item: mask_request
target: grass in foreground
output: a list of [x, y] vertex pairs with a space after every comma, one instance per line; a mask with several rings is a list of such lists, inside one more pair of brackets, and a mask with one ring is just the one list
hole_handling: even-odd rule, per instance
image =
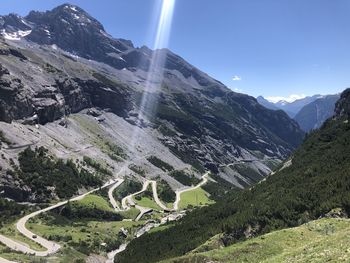
[[200, 206], [207, 205], [214, 203], [215, 202], [209, 199], [209, 194], [201, 188], [198, 188], [193, 190], [185, 192], [181, 194], [181, 200], [179, 204], [179, 208], [180, 210], [192, 207], [196, 207]]
[[299, 227], [281, 230], [274, 232], [220, 249], [215, 249], [207, 252], [194, 254], [193, 252], [186, 256], [175, 259], [167, 260], [162, 262], [176, 263], [195, 262], [263, 262], [267, 263], [274, 262], [350, 262], [350, 221], [347, 219], [321, 219], [304, 224]]

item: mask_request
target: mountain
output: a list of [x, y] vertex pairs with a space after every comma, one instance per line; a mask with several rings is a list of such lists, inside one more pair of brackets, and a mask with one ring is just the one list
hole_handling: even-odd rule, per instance
[[306, 105], [312, 102], [321, 97], [323, 96], [319, 95], [312, 95], [314, 96], [309, 96], [302, 99], [299, 99], [292, 102], [282, 101], [280, 101], [274, 104], [277, 106], [277, 107], [283, 110], [292, 118]]
[[279, 110], [279, 108], [273, 103], [269, 101], [262, 96], [258, 96], [257, 99], [258, 103], [267, 108], [273, 110]]
[[[15, 147], [34, 144], [48, 148], [53, 155], [82, 159], [81, 155], [74, 152], [82, 150], [80, 144], [90, 150], [85, 153], [101, 152], [104, 161], [116, 167], [121, 166], [102, 152], [106, 151], [105, 142], [101, 143], [102, 137], [96, 135], [97, 130], [111, 141], [118, 143], [133, 159], [143, 156], [136, 148], [143, 147], [154, 154], [164, 158], [175, 167], [184, 167], [184, 163], [195, 168], [198, 173], [208, 169], [217, 174], [238, 187], [243, 188], [260, 180], [270, 172], [272, 168], [289, 155], [301, 142], [304, 135], [295, 121], [291, 120], [284, 112], [265, 109], [252, 97], [236, 93], [187, 62], [179, 56], [166, 49], [152, 50], [144, 46], [140, 48], [134, 46], [131, 41], [110, 36], [96, 19], [77, 6], [65, 4], [50, 11], [42, 12], [31, 11], [25, 18], [14, 14], [0, 17], [1, 38], [0, 43], [0, 113], [1, 129]], [[151, 62], [156, 57], [164, 60], [164, 67], [152, 68], [152, 81], [148, 81]], [[133, 129], [149, 138], [141, 141], [136, 134], [128, 144], [124, 136], [131, 136]], [[0, 161], [4, 171], [11, 168], [9, 159], [17, 156], [7, 158]], [[175, 188], [182, 185], [165, 175], [166, 180], [171, 181]], [[153, 151], [147, 143], [152, 142], [156, 145]], [[52, 134], [52, 130], [61, 130], [59, 135]], [[240, 165], [228, 165], [240, 161]], [[149, 102], [143, 105], [143, 98]], [[128, 127], [128, 131], [119, 127]], [[151, 164], [145, 159], [145, 165]], [[9, 185], [6, 189], [11, 192]]]
[[294, 118], [294, 120], [298, 122], [299, 126], [306, 132], [308, 132], [311, 130], [319, 128], [324, 122], [334, 114], [335, 105], [341, 95], [327, 95], [312, 102], [306, 105], [298, 112]]
[[333, 115], [336, 101], [339, 99], [339, 95], [314, 95], [306, 98], [297, 100], [293, 102], [281, 101], [276, 102], [278, 103], [273, 103], [267, 100], [261, 96], [257, 97], [257, 101], [263, 106], [269, 109], [275, 110], [279, 110], [279, 109], [284, 111], [299, 124], [300, 127], [303, 131], [308, 132], [313, 129], [319, 128], [323, 123], [326, 120]]
[[323, 98], [322, 97], [321, 95], [312, 95], [314, 96], [309, 96], [302, 99], [299, 99], [292, 102], [290, 102], [283, 100], [279, 101], [275, 103], [270, 102], [261, 96], [260, 96], [258, 101], [264, 106], [271, 109], [273, 107], [280, 109], [284, 111], [292, 118], [296, 117], [295, 116], [303, 107], [319, 98]]
[[[336, 105], [335, 116], [325, 122], [319, 130], [312, 131], [306, 138], [303, 143], [283, 166], [260, 183], [246, 190], [229, 194], [225, 199], [211, 206], [196, 210], [178, 222], [160, 231], [146, 235], [132, 241], [124, 252], [118, 255], [116, 262], [139, 262], [142, 257], [143, 262], [189, 262], [196, 261], [207, 262], [218, 261], [218, 256], [224, 259], [227, 255], [224, 251], [235, 251], [230, 255], [231, 259], [242, 256], [239, 252], [246, 253], [247, 249], [239, 250], [248, 244], [239, 242], [281, 229], [295, 227], [305, 223], [325, 217], [346, 217], [350, 212], [350, 196], [348, 190], [350, 186], [350, 146], [349, 142], [350, 132], [350, 89], [346, 89], [342, 94]], [[292, 243], [293, 237], [281, 234], [288, 232], [292, 234], [291, 230], [286, 230], [273, 233], [267, 236], [262, 236], [253, 243], [249, 242], [249, 248], [265, 257], [270, 255], [271, 247], [265, 247], [265, 254], [260, 250], [264, 248], [263, 239], [272, 236], [283, 238], [282, 243], [288, 238]], [[313, 231], [312, 225], [318, 225], [317, 229], [323, 228], [316, 222], [308, 224], [308, 232], [300, 233], [299, 238], [311, 238], [315, 249], [324, 251], [317, 235], [312, 239], [310, 231]], [[284, 251], [296, 254], [297, 258], [303, 257], [310, 258], [316, 256], [309, 250], [302, 249], [297, 251], [289, 244]], [[340, 251], [335, 257], [340, 259], [349, 252]], [[214, 253], [199, 254], [196, 258], [196, 252], [209, 251]], [[177, 258], [191, 251], [190, 257]], [[249, 262], [256, 262], [256, 257], [249, 259], [244, 258]], [[347, 230], [348, 221], [343, 221]], [[345, 239], [337, 234], [340, 241]], [[210, 251], [220, 246], [220, 250]]]

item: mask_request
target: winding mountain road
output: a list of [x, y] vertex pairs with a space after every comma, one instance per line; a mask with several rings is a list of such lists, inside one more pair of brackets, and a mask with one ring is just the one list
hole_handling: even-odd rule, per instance
[[143, 207], [138, 205], [134, 202], [133, 197], [146, 191], [151, 181], [147, 180], [148, 181], [145, 181], [141, 190], [135, 193], [133, 193], [127, 196], [122, 199], [122, 209], [124, 209], [119, 211], [125, 211], [130, 209], [132, 207], [130, 206], [135, 206], [140, 212], [136, 218], [135, 221], [139, 221], [142, 217], [143, 215], [152, 211], [153, 209], [145, 207]]
[[117, 182], [122, 179], [118, 179], [116, 180], [112, 180], [106, 183], [102, 186], [81, 195], [65, 201], [60, 202], [56, 204], [38, 211], [32, 213], [23, 217], [16, 223], [16, 227], [18, 231], [26, 237], [30, 239], [39, 244], [47, 250], [43, 251], [38, 251], [34, 250], [20, 242], [11, 239], [5, 236], [0, 235], [0, 242], [2, 243], [11, 249], [17, 251], [27, 254], [36, 255], [34, 256], [44, 257], [56, 253], [61, 247], [60, 245], [54, 242], [47, 240], [42, 237], [38, 236], [34, 233], [29, 230], [25, 226], [28, 220], [38, 215], [49, 211], [62, 206], [68, 203], [68, 202], [77, 201], [82, 199], [86, 196], [101, 189], [111, 186]]
[[158, 196], [157, 189], [157, 182], [155, 181], [150, 181], [152, 186], [153, 198], [157, 205], [165, 211], [170, 213], [171, 209], [167, 208], [161, 201]]
[[209, 178], [209, 176], [210, 172], [206, 172], [202, 177], [202, 181], [200, 183], [193, 187], [188, 188], [181, 190], [176, 191], [176, 201], [174, 203], [173, 210], [176, 211], [178, 210], [178, 206], [180, 201], [181, 201], [181, 194], [185, 192], [191, 191], [197, 189], [208, 182]]
[[[119, 207], [118, 204], [113, 195], [114, 190], [124, 182], [124, 179], [119, 179], [111, 180], [100, 187], [68, 200], [60, 202], [56, 204], [22, 217], [16, 224], [17, 230], [26, 237], [39, 244], [47, 250], [43, 251], [39, 251], [32, 249], [26, 244], [21, 243], [5, 236], [0, 234], [0, 242], [2, 243], [11, 249], [17, 251], [27, 254], [43, 257], [54, 254], [60, 250], [61, 246], [57, 243], [48, 240], [35, 234], [29, 230], [25, 226], [29, 219], [54, 209], [65, 205], [70, 202], [81, 200], [88, 195], [104, 188], [110, 187], [108, 194], [110, 202], [113, 207], [116, 211], [125, 211], [131, 208], [131, 206], [135, 206], [140, 212], [135, 221], [140, 220], [145, 213], [152, 211], [151, 208], [142, 207], [135, 204], [133, 197], [146, 191], [150, 183], [152, 187], [153, 198], [159, 207], [168, 212], [178, 210], [178, 205], [181, 200], [181, 194], [185, 192], [197, 189], [208, 182], [209, 176], [209, 171], [202, 176], [202, 181], [194, 187], [187, 188], [182, 190], [176, 191], [176, 200], [172, 210], [166, 207], [161, 201], [158, 196], [157, 189], [157, 182], [152, 180], [147, 180], [145, 181], [141, 190], [127, 196], [122, 199], [122, 208]], [[4, 262], [5, 263], [11, 262], [0, 257], [0, 263]], [[122, 168], [118, 175], [124, 170]], [[126, 249], [121, 246], [121, 250]], [[114, 257], [115, 254], [110, 257]]]
[[121, 210], [118, 204], [113, 195], [113, 193], [117, 187], [119, 187], [124, 181], [124, 179], [122, 179], [120, 180], [116, 183], [109, 189], [108, 194], [109, 200], [112, 206], [116, 211], [120, 211]]
[[148, 179], [147, 181], [145, 181], [141, 190], [137, 192], [131, 194], [127, 196], [122, 199], [122, 208], [123, 210], [127, 210], [130, 209], [131, 206], [135, 206], [135, 202], [133, 200], [133, 196], [135, 196], [142, 193], [146, 191], [150, 182]]
[[170, 212], [168, 211], [172, 211], [164, 205], [159, 198], [157, 192], [157, 181], [147, 180], [143, 183], [143, 186], [141, 190], [137, 192], [131, 194], [123, 198], [121, 202], [122, 208], [120, 210], [115, 199], [114, 198], [112, 192], [113, 194], [114, 189], [110, 189], [111, 194], [109, 194], [111, 204], [116, 207], [114, 208], [118, 211], [125, 211], [131, 208], [131, 206], [135, 206], [140, 212], [140, 213], [135, 220], [136, 221], [140, 220], [144, 214], [148, 213], [153, 210], [150, 208], [144, 207], [137, 205], [133, 199], [133, 197], [138, 195], [146, 191], [150, 184], [152, 185], [153, 198], [156, 203], [159, 207], [165, 211]]
[[[128, 203], [131, 205], [136, 205], [132, 198], [134, 196], [146, 191], [150, 183], [152, 184], [153, 197], [156, 203], [162, 208], [166, 211], [170, 211], [174, 212], [178, 209], [178, 205], [181, 199], [181, 194], [184, 192], [190, 191], [198, 188], [207, 183], [209, 179], [210, 172], [206, 172], [202, 177], [202, 181], [196, 186], [177, 191], [176, 194], [176, 200], [174, 203], [174, 207], [171, 211], [163, 205], [158, 196], [157, 191], [157, 182], [148, 180], [144, 182], [142, 190], [138, 192], [131, 194], [127, 196], [122, 199], [122, 205], [123, 209], [127, 209], [131, 208], [126, 204]], [[136, 237], [139, 237], [147, 232], [154, 227], [161, 225], [169, 221], [173, 221], [177, 219], [179, 215], [175, 216], [170, 214], [163, 218], [162, 217], [161, 223], [159, 223], [149, 227], [143, 231], [136, 235]], [[129, 243], [128, 242], [121, 245], [118, 249], [108, 253], [108, 259], [105, 263], [113, 263], [115, 256], [125, 250]], [[140, 219], [143, 215], [142, 211], [136, 220]], [[139, 209], [141, 207], [134, 206]]]

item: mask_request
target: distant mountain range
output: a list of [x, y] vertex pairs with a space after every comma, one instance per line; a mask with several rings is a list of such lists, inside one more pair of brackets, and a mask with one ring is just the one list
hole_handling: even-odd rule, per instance
[[337, 94], [338, 95], [315, 95], [296, 100], [292, 102], [288, 102], [284, 100], [279, 101], [275, 103], [269, 101], [261, 96], [257, 97], [257, 101], [266, 108], [274, 110], [282, 110], [286, 112], [290, 117], [297, 121], [299, 125], [303, 130], [307, 132], [313, 129], [319, 128], [324, 122], [327, 119], [333, 115], [336, 101], [341, 97]]
[[302, 130], [307, 131], [307, 132], [311, 130], [319, 128], [327, 119], [334, 115], [335, 105], [338, 100], [340, 96], [338, 95], [327, 95], [312, 102], [304, 106], [297, 114], [294, 118], [298, 123]]

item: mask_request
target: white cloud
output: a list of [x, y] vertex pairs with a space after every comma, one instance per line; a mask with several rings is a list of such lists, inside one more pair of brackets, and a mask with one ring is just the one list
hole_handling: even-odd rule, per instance
[[302, 99], [306, 97], [306, 95], [304, 94], [292, 94], [287, 97], [279, 96], [272, 96], [266, 97], [267, 100], [273, 103], [276, 103], [280, 101], [285, 101], [290, 103], [295, 101], [296, 100]]
[[236, 75], [234, 76], [233, 76], [232, 80], [234, 81], [238, 81], [242, 80], [241, 76]]

